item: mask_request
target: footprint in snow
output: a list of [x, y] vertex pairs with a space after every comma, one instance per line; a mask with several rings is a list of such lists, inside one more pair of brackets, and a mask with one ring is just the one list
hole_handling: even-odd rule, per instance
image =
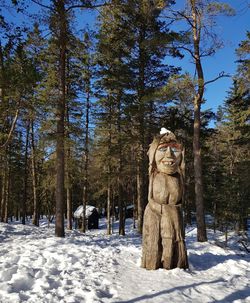
[[0, 281], [7, 282], [5, 281], [10, 281], [13, 275], [17, 273], [17, 271], [18, 267], [16, 266], [14, 266], [12, 267], [2, 271], [1, 275], [0, 276]]
[[8, 284], [11, 286], [11, 292], [15, 292], [26, 291], [30, 290], [33, 286], [34, 282], [34, 278], [29, 272], [25, 271], [21, 272], [18, 272], [14, 274]]

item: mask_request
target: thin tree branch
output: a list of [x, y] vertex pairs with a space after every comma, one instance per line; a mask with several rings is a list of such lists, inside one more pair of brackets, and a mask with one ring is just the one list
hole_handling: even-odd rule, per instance
[[201, 59], [202, 58], [205, 57], [209, 57], [213, 55], [214, 55], [215, 51], [216, 50], [212, 49], [210, 50], [204, 51], [201, 53], [200, 54]]
[[187, 47], [183, 46], [177, 46], [173, 45], [173, 47], [175, 47], [177, 49], [182, 49], [186, 51], [195, 59], [195, 57], [192, 50]]
[[76, 8], [80, 8], [91, 9], [97, 8], [105, 6], [110, 5], [110, 4], [106, 2], [102, 4], [92, 5], [85, 4], [84, 6], [84, 4], [80, 5], [80, 4], [78, 5], [74, 5], [70, 6], [65, 10], [68, 11], [69, 11]]
[[[173, 17], [171, 16], [165, 15], [164, 18], [173, 19], [174, 17], [174, 21], [178, 21], [177, 17], [178, 18], [180, 19], [178, 20], [185, 19], [186, 19], [188, 23], [189, 23], [192, 28], [194, 27], [194, 26], [191, 20], [192, 20], [192, 16], [189, 16], [184, 13], [181, 12], [177, 10], [174, 10], [168, 7], [168, 12], [172, 13]], [[179, 17], [176, 16], [179, 15]]]
[[36, 0], [31, 0], [32, 2], [44, 8], [52, 10], [52, 7], [45, 5], [41, 3]]
[[223, 72], [221, 72], [217, 77], [211, 80], [205, 82], [204, 85], [205, 86], [208, 84], [212, 83], [216, 81], [221, 78], [226, 77], [231, 77], [231, 75], [227, 74], [226, 74]]
[[18, 107], [18, 110], [17, 108], [16, 113], [14, 119], [13, 119], [11, 127], [7, 138], [4, 144], [1, 145], [0, 148], [1, 149], [5, 148], [9, 143], [11, 139], [13, 133], [15, 129], [16, 123], [19, 115], [20, 107]]
[[[104, 2], [106, 3], [94, 5], [87, 4], [83, 5], [85, 4], [72, 5], [67, 8], [66, 11], [69, 11], [76, 8], [80, 8], [91, 9], [100, 7], [108, 5], [108, 3]], [[30, 0], [34, 3], [44, 8], [48, 9], [53, 10], [51, 6], [48, 6], [43, 4], [36, 0]]]
[[184, 14], [178, 11], [176, 13], [182, 17], [182, 18], [186, 19], [188, 23], [189, 23], [192, 28], [194, 28], [194, 25], [192, 21], [191, 21], [189, 16], [187, 16]]

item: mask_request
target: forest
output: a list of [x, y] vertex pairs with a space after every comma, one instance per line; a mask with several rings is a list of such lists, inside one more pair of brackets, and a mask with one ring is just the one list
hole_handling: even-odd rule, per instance
[[[208, 79], [203, 64], [203, 59], [214, 55], [223, 46], [222, 39], [216, 32], [217, 17], [224, 15], [230, 18], [236, 13], [230, 5], [221, 1], [199, 0], [175, 1], [184, 6], [176, 9], [174, 0], [112, 0], [102, 1], [80, 0], [2, 0], [0, 6], [0, 213], [0, 221], [7, 223], [13, 220], [20, 220], [24, 225], [29, 217], [34, 225], [39, 226], [39, 218], [46, 216], [48, 220], [55, 220], [55, 236], [65, 237], [65, 221], [69, 230], [73, 228], [73, 213], [80, 204], [85, 211], [87, 205], [95, 206], [107, 216], [107, 233], [111, 235], [113, 220], [119, 220], [119, 235], [125, 235], [126, 206], [134, 205], [134, 216], [138, 232], [142, 232], [143, 216], [148, 194], [148, 148], [154, 136], [164, 127], [174, 132], [185, 146], [185, 198], [183, 204], [185, 224], [190, 224], [194, 218], [197, 223], [197, 241], [207, 241], [205, 215], [211, 215], [214, 219], [211, 228], [226, 231], [230, 229], [245, 230], [250, 210], [250, 60], [250, 32], [244, 33], [245, 37], [235, 50], [237, 57], [235, 74], [230, 75], [222, 71], [212, 79]], [[204, 91], [212, 83], [224, 77], [231, 77], [232, 84], [217, 111], [201, 109], [206, 102]], [[182, 57], [188, 58], [193, 63], [194, 73], [188, 73], [182, 65]], [[173, 58], [179, 59], [179, 65], [172, 64]], [[82, 232], [85, 232], [85, 218], [82, 225]]]

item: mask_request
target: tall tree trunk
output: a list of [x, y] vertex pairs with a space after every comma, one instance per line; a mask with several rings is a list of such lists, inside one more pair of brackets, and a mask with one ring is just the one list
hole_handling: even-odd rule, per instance
[[136, 199], [135, 190], [133, 184], [132, 185], [132, 193], [133, 209], [133, 227], [135, 230], [136, 226], [137, 210], [137, 206]]
[[191, 202], [189, 198], [187, 196], [186, 199], [184, 201], [184, 214], [185, 212], [184, 219], [184, 226], [191, 225], [192, 223], [191, 205]]
[[116, 214], [115, 206], [114, 193], [111, 185], [110, 187], [110, 191], [111, 207], [111, 232], [113, 235], [114, 231], [114, 224], [117, 219]]
[[59, 29], [58, 46], [60, 51], [59, 64], [59, 72], [58, 76], [59, 80], [59, 95], [57, 104], [56, 121], [57, 119], [56, 146], [56, 214], [55, 231], [55, 235], [59, 237], [65, 237], [64, 222], [64, 190], [65, 168], [65, 152], [64, 148], [65, 136], [65, 126], [64, 122], [65, 116], [65, 107], [66, 91], [65, 93], [66, 85], [66, 53], [67, 25], [65, 4], [65, 0], [54, 0], [56, 11], [58, 15]]
[[118, 199], [119, 219], [119, 235], [125, 235], [125, 223], [124, 204], [123, 189], [122, 178], [121, 178], [123, 171], [123, 164], [122, 149], [121, 130], [121, 92], [118, 96], [118, 101], [117, 108], [118, 112], [117, 121], [118, 143], [118, 147], [119, 153], [118, 157], [119, 161], [118, 174], [118, 188], [119, 186], [118, 193]]
[[[67, 215], [66, 213], [67, 221], [67, 228], [68, 230], [72, 230], [72, 220], [73, 222], [72, 213], [72, 192], [71, 188], [72, 188], [71, 174], [70, 163], [71, 156], [70, 137], [70, 106], [68, 101], [66, 105], [66, 101], [65, 100], [66, 112], [66, 126], [65, 137], [67, 138], [66, 157], [65, 169], [66, 169], [65, 173], [65, 177], [66, 197], [66, 203]], [[67, 67], [65, 72], [67, 72], [67, 78], [70, 77], [70, 65], [69, 58], [67, 58]], [[66, 87], [66, 95], [68, 95], [70, 86], [68, 84]]]
[[138, 153], [137, 156], [137, 205], [138, 219], [137, 228], [139, 233], [142, 234], [143, 226], [143, 219], [146, 202], [145, 188], [144, 187], [146, 183], [145, 176], [146, 172], [145, 169], [146, 163], [145, 156], [145, 152], [144, 131], [144, 123], [143, 118], [141, 118], [140, 127], [140, 136], [139, 140], [140, 140]]
[[7, 176], [6, 181], [6, 188], [5, 201], [4, 218], [4, 223], [8, 223], [8, 216], [9, 218], [8, 214], [9, 202], [10, 186], [10, 170], [9, 166], [10, 164], [9, 162], [6, 168], [7, 173], [6, 171]]
[[1, 42], [0, 40], [0, 100], [1, 104], [4, 104], [5, 94], [5, 74], [4, 59], [2, 47]]
[[201, 62], [200, 49], [200, 41], [201, 21], [198, 14], [198, 10], [196, 8], [196, 0], [191, 0], [192, 15], [193, 21], [193, 27], [192, 25], [193, 33], [194, 55], [196, 69], [197, 73], [198, 83], [198, 89], [195, 96], [194, 101], [194, 128], [193, 143], [194, 165], [195, 189], [196, 214], [197, 220], [197, 240], [201, 242], [207, 241], [206, 227], [205, 222], [204, 205], [203, 190], [202, 167], [201, 151], [200, 140], [201, 118], [201, 103], [203, 99], [204, 89], [204, 79], [203, 70]]
[[[67, 214], [67, 229], [72, 230], [72, 207], [71, 190], [71, 186], [70, 167], [70, 160], [71, 156], [70, 143], [70, 138], [69, 131], [67, 131], [68, 144], [66, 154], [66, 172], [65, 176], [66, 196]], [[67, 105], [67, 112], [66, 117], [67, 115], [67, 120], [68, 130], [69, 128], [69, 109]]]
[[1, 205], [0, 214], [0, 219], [2, 223], [4, 220], [4, 216], [5, 200], [5, 192], [6, 176], [6, 172], [5, 159], [5, 155], [3, 154], [1, 158], [3, 164], [2, 168], [1, 183], [1, 202], [0, 207]]
[[107, 195], [107, 235], [111, 235], [112, 229], [111, 212], [111, 188], [110, 181], [108, 182]]
[[200, 105], [195, 101], [194, 110], [194, 131], [193, 144], [194, 162], [194, 166], [195, 188], [195, 197], [196, 207], [197, 229], [197, 241], [202, 242], [207, 241], [206, 228], [205, 222], [204, 207], [203, 189], [202, 166], [201, 152], [200, 143]]
[[[4, 213], [6, 197], [5, 198], [6, 190], [5, 192], [6, 182], [6, 169], [7, 163], [6, 165], [7, 155], [7, 151], [5, 146], [1, 151], [0, 149], [1, 155], [2, 169], [1, 190], [1, 194], [0, 213], [0, 219], [2, 223], [4, 220]], [[1, 42], [0, 40], [0, 103], [3, 111], [4, 113], [5, 107], [5, 82], [4, 71], [5, 73], [4, 64], [4, 60]], [[2, 145], [2, 141], [1, 139], [1, 143]]]
[[119, 235], [125, 236], [125, 209], [123, 193], [123, 188], [122, 181], [120, 176], [118, 176], [118, 182], [119, 186], [118, 195], [118, 199], [119, 217]]
[[[0, 222], [2, 222], [2, 204], [3, 200], [2, 202], [3, 194], [3, 174], [2, 174], [1, 175], [0, 190], [1, 190], [0, 203]], [[2, 173], [2, 170], [1, 172]]]
[[113, 208], [113, 216], [114, 214], [115, 208], [113, 207], [112, 202], [113, 202], [112, 199], [111, 194], [112, 196], [111, 177], [112, 170], [111, 165], [111, 153], [112, 135], [112, 122], [111, 118], [112, 114], [112, 108], [110, 103], [109, 108], [109, 115], [110, 119], [109, 124], [109, 129], [108, 148], [108, 160], [107, 158], [108, 164], [108, 176], [107, 195], [107, 234], [110, 235], [112, 231], [111, 211], [111, 208]]
[[22, 219], [22, 224], [26, 225], [27, 200], [27, 196], [28, 178], [28, 150], [29, 140], [30, 124], [30, 120], [28, 120], [27, 123], [26, 132], [25, 149], [24, 168], [24, 179], [23, 198], [22, 205], [21, 209], [22, 213], [21, 215]]
[[139, 37], [139, 70], [138, 91], [139, 113], [138, 142], [138, 146], [137, 171], [137, 193], [138, 215], [138, 232], [142, 234], [143, 224], [143, 217], [146, 204], [145, 194], [146, 192], [144, 188], [146, 178], [145, 174], [145, 170], [144, 168], [146, 163], [145, 156], [145, 123], [144, 119], [145, 111], [144, 101], [145, 91], [145, 51], [144, 47], [145, 37], [145, 31], [144, 24], [140, 30]]
[[[71, 191], [70, 186], [67, 186], [66, 189], [66, 196], [67, 212], [67, 228], [68, 230], [72, 230], [72, 206]], [[70, 178], [68, 172], [66, 174], [66, 183], [70, 182]]]
[[131, 178], [131, 194], [134, 208], [133, 213], [133, 224], [134, 228], [136, 228], [136, 224], [138, 217], [138, 212], [137, 193], [137, 175], [136, 170], [137, 166], [135, 150], [135, 146], [133, 144], [131, 147], [130, 153], [131, 151], [131, 163], [132, 163], [130, 172], [128, 173], [134, 178]]
[[83, 224], [82, 231], [85, 232], [86, 230], [86, 207], [89, 203], [88, 199], [89, 183], [88, 176], [89, 178], [89, 121], [90, 101], [90, 89], [88, 86], [87, 91], [86, 105], [85, 122], [85, 139], [84, 158], [84, 170], [83, 199]]
[[142, 234], [143, 223], [143, 219], [144, 209], [145, 208], [144, 203], [145, 205], [144, 199], [143, 180], [142, 171], [143, 169], [141, 164], [142, 160], [140, 159], [138, 159], [137, 164], [137, 203], [138, 221], [138, 227], [137, 225], [138, 232]]
[[[8, 165], [7, 152], [7, 148], [4, 148], [4, 152], [2, 157], [3, 159], [3, 166], [2, 177], [1, 200], [1, 222], [3, 222], [7, 223], [8, 221], [8, 216], [6, 212], [7, 209], [8, 211], [8, 203], [7, 199], [8, 197], [7, 193], [8, 187]], [[7, 221], [6, 219], [7, 216]]]
[[34, 136], [34, 122], [32, 119], [31, 124], [31, 161], [32, 179], [33, 197], [33, 218], [32, 223], [37, 226], [39, 226], [39, 208], [37, 194], [37, 178], [36, 159], [35, 143]]

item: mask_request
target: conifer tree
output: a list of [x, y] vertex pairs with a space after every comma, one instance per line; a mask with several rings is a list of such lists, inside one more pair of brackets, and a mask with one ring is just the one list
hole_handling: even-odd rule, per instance
[[225, 230], [227, 240], [227, 231], [230, 225], [236, 225], [238, 230], [242, 230], [246, 229], [246, 220], [249, 209], [249, 199], [250, 195], [249, 188], [249, 177], [248, 170], [250, 158], [249, 151], [249, 117], [250, 113], [249, 74], [248, 62], [249, 54], [249, 37], [240, 44], [237, 52], [239, 55], [238, 68], [233, 80], [233, 84], [224, 103], [224, 107], [219, 109], [217, 127], [216, 132], [213, 137], [212, 149], [210, 153], [213, 157], [212, 175], [215, 189], [212, 193], [212, 197], [215, 205], [215, 212], [218, 224], [223, 226]]
[[39, 226], [39, 211], [41, 207], [40, 203], [42, 200], [40, 196], [39, 185], [38, 179], [39, 181], [38, 163], [40, 159], [39, 151], [40, 137], [39, 131], [41, 127], [41, 122], [43, 117], [39, 114], [46, 111], [43, 102], [40, 95], [41, 85], [45, 71], [43, 67], [43, 63], [45, 58], [45, 51], [47, 44], [45, 40], [42, 36], [38, 23], [34, 23], [33, 28], [28, 33], [24, 46], [27, 56], [33, 63], [35, 67], [36, 76], [34, 77], [35, 81], [32, 93], [30, 94], [29, 109], [27, 115], [29, 119], [30, 123], [30, 136], [29, 143], [31, 151], [30, 152], [31, 164], [32, 186], [33, 208], [33, 215], [32, 220], [33, 224]]
[[132, 25], [133, 39], [133, 51], [131, 61], [131, 67], [133, 74], [133, 88], [135, 92], [134, 97], [134, 105], [137, 109], [133, 120], [137, 141], [137, 196], [138, 218], [138, 231], [142, 234], [143, 218], [144, 210], [147, 199], [147, 164], [147, 159], [146, 154], [148, 146], [152, 139], [154, 103], [154, 93], [166, 83], [170, 74], [177, 71], [171, 68], [167, 65], [163, 65], [162, 61], [166, 54], [174, 35], [168, 31], [160, 17], [163, 8], [167, 8], [171, 5], [171, 1], [157, 2], [139, 1], [135, 1], [132, 6], [129, 2], [128, 22]]
[[89, 203], [90, 193], [89, 165], [90, 159], [90, 127], [92, 115], [92, 108], [93, 86], [93, 79], [95, 75], [94, 50], [94, 44], [93, 39], [94, 33], [88, 30], [84, 34], [83, 41], [79, 41], [79, 53], [78, 53], [80, 68], [80, 87], [82, 91], [83, 99], [82, 105], [83, 109], [82, 111], [83, 113], [83, 142], [82, 162], [83, 166], [82, 175], [83, 173], [82, 180], [83, 193], [82, 196], [83, 214], [82, 231], [85, 232], [86, 230], [86, 207]]
[[215, 25], [215, 17], [221, 14], [232, 15], [233, 11], [227, 4], [211, 1], [191, 0], [187, 1], [186, 9], [182, 11], [174, 12], [175, 17], [185, 21], [190, 29], [190, 36], [187, 42], [186, 38], [184, 45], [178, 46], [188, 52], [192, 59], [195, 66], [196, 82], [195, 93], [193, 101], [194, 111], [194, 128], [193, 143], [194, 165], [195, 189], [196, 212], [197, 222], [197, 240], [201, 242], [207, 241], [207, 236], [206, 232], [204, 208], [204, 198], [203, 181], [202, 168], [201, 145], [201, 106], [204, 101], [204, 90], [207, 85], [225, 76], [224, 72], [220, 73], [218, 76], [211, 80], [206, 81], [202, 61], [203, 58], [214, 54], [216, 50], [222, 46], [215, 33], [211, 31], [210, 23]]
[[[159, 19], [162, 8], [156, 3], [149, 3], [146, 1], [113, 1], [110, 8], [104, 8], [102, 15], [101, 31], [106, 33], [100, 36], [100, 60], [104, 61], [101, 66], [101, 70], [104, 89], [109, 91], [109, 100], [113, 105], [113, 114], [117, 125], [116, 136], [116, 140], [130, 140], [132, 144], [136, 144], [137, 190], [138, 230], [142, 233], [142, 222], [144, 209], [147, 199], [147, 193], [146, 189], [147, 181], [147, 159], [146, 154], [149, 142], [152, 138], [152, 133], [154, 105], [154, 95], [159, 88], [165, 84], [168, 78], [169, 74], [175, 71], [162, 63], [166, 53], [166, 46], [170, 39], [170, 35], [164, 27], [164, 23]], [[124, 159], [124, 152], [120, 150], [117, 155], [118, 159]], [[118, 171], [126, 169], [123, 163], [119, 162], [121, 166]], [[125, 126], [129, 131], [122, 133]], [[127, 114], [131, 118], [123, 119]], [[123, 196], [121, 187], [119, 196]], [[121, 171], [118, 179], [124, 174]], [[120, 210], [124, 208], [123, 207], [121, 202]], [[110, 50], [111, 43], [113, 47]], [[122, 224], [122, 218], [119, 223]], [[117, 151], [119, 151], [119, 142], [118, 147]], [[166, 5], [170, 4], [166, 1]]]
[[[8, 153], [10, 152], [9, 146], [12, 144], [12, 140], [16, 141], [15, 136], [19, 134], [16, 128], [18, 117], [21, 125], [26, 120], [29, 109], [31, 97], [33, 91], [36, 84], [37, 78], [35, 68], [32, 61], [28, 57], [24, 47], [24, 42], [21, 35], [17, 36], [10, 36], [10, 39], [8, 39], [2, 53], [2, 79], [4, 95], [2, 95], [3, 99], [1, 105], [4, 110], [1, 114], [1, 118], [5, 121], [2, 125], [4, 126], [3, 130], [2, 145], [4, 152], [4, 158], [9, 159]], [[2, 195], [2, 201], [5, 206], [5, 211], [8, 210], [8, 200], [4, 198], [10, 196], [7, 192], [8, 184], [7, 180], [11, 180], [11, 175], [2, 177], [5, 181], [2, 184], [6, 183], [5, 189], [6, 194]], [[22, 213], [23, 223], [25, 223], [26, 207], [26, 196], [27, 188], [25, 185], [22, 193], [24, 194], [23, 201]], [[28, 164], [26, 160], [26, 169]], [[24, 185], [27, 183], [24, 179]], [[5, 212], [5, 216], [7, 219], [6, 211]], [[5, 73], [8, 69], [8, 74]], [[3, 163], [7, 163], [5, 160]]]
[[70, 32], [70, 19], [73, 15], [72, 11], [77, 8], [92, 8], [103, 4], [97, 5], [87, 2], [83, 2], [63, 0], [52, 0], [50, 5], [46, 5], [41, 3], [36, 3], [49, 11], [49, 26], [52, 34], [51, 38], [51, 42], [55, 47], [52, 52], [55, 54], [54, 63], [55, 64], [53, 72], [51, 69], [51, 76], [54, 83], [49, 89], [53, 88], [53, 98], [56, 90], [57, 94], [57, 97], [55, 101], [56, 105], [56, 114], [55, 112], [56, 128], [55, 132], [56, 138], [56, 183], [56, 219], [55, 234], [60, 237], [64, 237], [64, 211], [65, 207], [64, 196], [65, 174], [65, 114], [68, 96], [67, 95], [67, 51], [69, 50]]

